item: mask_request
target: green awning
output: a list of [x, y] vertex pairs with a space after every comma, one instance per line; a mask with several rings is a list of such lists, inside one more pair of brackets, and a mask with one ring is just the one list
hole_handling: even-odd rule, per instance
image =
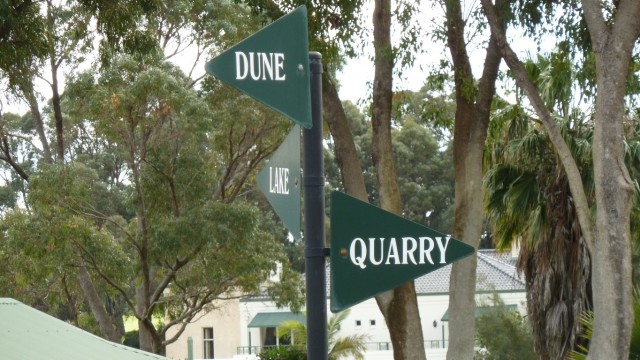
[[292, 320], [300, 322], [306, 325], [306, 317], [301, 314], [296, 314], [289, 312], [269, 312], [265, 313], [258, 313], [250, 322], [248, 326], [250, 328], [258, 328], [277, 327], [281, 323], [285, 321]]
[[[486, 306], [482, 307], [476, 307], [475, 312], [475, 317], [477, 318], [482, 315], [490, 311], [497, 311], [498, 307], [490, 306]], [[509, 304], [511, 305], [505, 305], [506, 309], [510, 311], [516, 311], [517, 309], [517, 305], [513, 304]], [[441, 321], [449, 321], [448, 308], [441, 319]]]

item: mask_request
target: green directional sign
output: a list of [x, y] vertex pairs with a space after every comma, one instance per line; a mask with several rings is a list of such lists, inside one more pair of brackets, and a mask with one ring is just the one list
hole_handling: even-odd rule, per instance
[[443, 267], [474, 253], [473, 247], [446, 235], [339, 192], [332, 192], [331, 200], [331, 311], [335, 313], [425, 274]]
[[308, 37], [306, 7], [303, 5], [222, 53], [206, 64], [207, 72], [277, 111], [306, 128], [311, 128], [311, 112]]
[[300, 178], [301, 174], [300, 167], [300, 127], [296, 124], [283, 142], [273, 155], [264, 168], [258, 175], [257, 182], [259, 188], [266, 197], [290, 233], [297, 239], [301, 238], [300, 214], [301, 214]]

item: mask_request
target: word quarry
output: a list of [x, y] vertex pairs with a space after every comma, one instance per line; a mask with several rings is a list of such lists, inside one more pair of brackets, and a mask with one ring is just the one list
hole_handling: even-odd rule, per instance
[[379, 238], [369, 237], [366, 242], [363, 238], [356, 238], [351, 241], [349, 254], [351, 262], [362, 269], [366, 268], [368, 264], [375, 266], [382, 265], [421, 265], [427, 262], [434, 266], [432, 254], [437, 244], [439, 256], [437, 260], [440, 264], [446, 264], [446, 250], [451, 237], [447, 236], [443, 241], [443, 237], [435, 237], [435, 241], [430, 237], [420, 237], [416, 238], [407, 236], [399, 238], [399, 242], [395, 237], [388, 239], [381, 237]]

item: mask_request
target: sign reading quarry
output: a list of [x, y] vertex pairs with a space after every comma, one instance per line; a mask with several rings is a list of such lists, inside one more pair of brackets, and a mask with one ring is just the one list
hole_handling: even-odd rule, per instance
[[473, 247], [436, 231], [339, 192], [332, 192], [331, 200], [331, 311], [338, 312], [369, 298], [470, 255], [475, 251]]
[[295, 122], [307, 128], [311, 128], [311, 107], [308, 39], [306, 7], [301, 7], [275, 21], [256, 33], [222, 53], [207, 63], [205, 67], [207, 72], [279, 112]]

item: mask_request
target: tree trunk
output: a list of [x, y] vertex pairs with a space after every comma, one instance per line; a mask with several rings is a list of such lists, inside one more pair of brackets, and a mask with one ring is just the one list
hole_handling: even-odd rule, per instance
[[49, 145], [44, 128], [44, 123], [39, 107], [33, 86], [33, 82], [29, 78], [29, 83], [24, 85], [25, 86], [20, 86], [21, 90], [28, 101], [31, 113], [34, 119], [36, 131], [42, 146], [43, 156], [45, 163], [53, 163]]
[[[49, 57], [52, 80], [51, 84], [52, 94], [52, 102], [54, 113], [56, 136], [56, 162], [61, 163], [65, 162], [64, 161], [63, 123], [62, 114], [60, 103], [60, 98], [58, 86], [58, 71], [59, 65], [56, 61], [56, 54], [55, 41], [51, 41]], [[55, 31], [55, 21], [52, 13], [54, 9], [51, 0], [47, 0], [47, 24], [49, 28], [49, 33], [52, 35]]]
[[501, 23], [490, 0], [482, 0], [483, 8], [489, 20], [493, 35], [498, 37], [502, 54], [516, 77], [517, 84], [526, 94], [543, 123], [556, 150], [567, 175], [582, 230], [592, 253], [592, 279], [594, 306], [594, 326], [589, 358], [594, 359], [627, 359], [633, 320], [630, 245], [630, 215], [633, 190], [631, 179], [624, 163], [623, 139], [624, 94], [632, 48], [640, 33], [640, 1], [625, 0], [615, 3], [618, 7], [613, 24], [607, 25], [600, 3], [594, 0], [583, 0], [582, 3], [596, 60], [597, 91], [593, 147], [594, 174], [596, 193], [596, 218], [595, 227], [592, 222], [581, 179], [574, 160], [533, 84], [527, 77], [521, 63], [506, 41]]
[[[391, 136], [392, 82], [394, 59], [390, 40], [391, 6], [391, 0], [376, 0], [373, 17], [374, 28], [375, 72], [373, 87], [372, 129], [373, 133], [372, 144], [373, 162], [376, 169], [376, 175], [380, 197], [380, 204], [382, 208], [398, 215], [402, 215], [402, 209], [399, 189], [393, 155]], [[426, 359], [422, 330], [415, 289], [412, 281], [395, 289], [376, 296], [376, 300], [388, 326], [394, 351], [394, 359]]]
[[99, 326], [103, 336], [105, 338], [116, 343], [121, 343], [121, 335], [116, 330], [111, 318], [107, 312], [94, 286], [84, 260], [79, 256], [78, 278], [79, 284], [85, 295], [89, 306]]
[[364, 179], [359, 158], [351, 131], [349, 127], [345, 112], [337, 92], [334, 81], [329, 72], [325, 69], [323, 73], [323, 104], [324, 114], [334, 141], [335, 147], [335, 154], [338, 166], [340, 171], [342, 183], [346, 193], [368, 203], [368, 197]]
[[[629, 61], [619, 61], [623, 58], [606, 55], [599, 62], [606, 61], [609, 70], [599, 72], [593, 150], [594, 170], [596, 189], [596, 234], [593, 246], [593, 277], [594, 297], [594, 329], [591, 348], [591, 359], [627, 359], [633, 321], [632, 281], [630, 218], [633, 190], [632, 182], [624, 162], [624, 152], [622, 140], [623, 96], [618, 96], [619, 104], [611, 103], [611, 99], [602, 99], [601, 94], [623, 93], [625, 79]], [[598, 69], [605, 66], [599, 64]]]
[[[464, 38], [464, 22], [459, 1], [445, 0], [446, 8], [448, 46], [451, 52], [454, 70], [456, 95], [456, 105], [454, 139], [455, 195], [455, 222], [454, 237], [477, 248], [479, 245], [484, 217], [483, 206], [483, 156], [490, 113], [490, 107], [495, 91], [495, 83], [501, 58], [496, 44], [492, 37], [489, 43], [485, 60], [483, 73], [476, 96], [473, 87], [473, 76]], [[474, 355], [475, 337], [475, 292], [477, 256], [473, 256], [452, 264], [449, 293], [449, 330], [450, 334], [447, 359], [472, 359]]]
[[596, 200], [596, 234], [593, 238], [593, 272], [594, 304], [594, 324], [590, 355], [590, 359], [627, 359], [633, 323], [632, 281], [630, 216], [633, 192], [633, 184], [624, 161], [624, 134], [623, 130], [625, 86], [633, 47], [640, 33], [640, 1], [619, 1], [617, 16], [613, 25], [607, 25], [603, 18], [599, 3], [592, 1], [582, 1], [596, 59], [597, 92], [593, 144], [594, 175]]

